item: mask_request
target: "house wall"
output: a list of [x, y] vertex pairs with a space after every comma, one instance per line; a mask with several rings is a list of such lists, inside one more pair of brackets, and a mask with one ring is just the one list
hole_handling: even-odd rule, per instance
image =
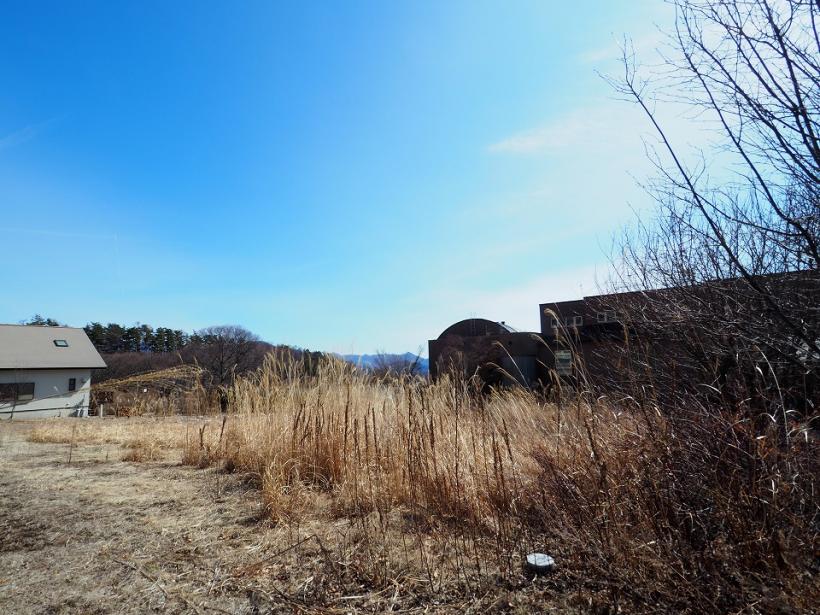
[[[40, 370], [0, 370], [0, 383], [34, 383], [34, 399], [28, 401], [0, 402], [0, 419], [12, 417], [17, 418], [42, 418], [62, 416], [87, 416], [91, 389], [91, 369], [42, 369]], [[69, 378], [76, 378], [76, 391], [69, 392]]]

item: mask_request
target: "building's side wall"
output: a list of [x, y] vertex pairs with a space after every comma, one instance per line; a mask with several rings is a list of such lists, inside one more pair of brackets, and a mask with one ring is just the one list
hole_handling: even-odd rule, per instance
[[[87, 416], [91, 389], [91, 369], [44, 369], [42, 370], [0, 370], [0, 383], [34, 383], [34, 399], [28, 401], [0, 402], [0, 419], [11, 418], [42, 418], [62, 416]], [[69, 391], [69, 378], [76, 378], [76, 391]]]
[[509, 383], [511, 378], [503, 374], [498, 368], [504, 369], [514, 380], [529, 387], [545, 376], [544, 361], [551, 361], [551, 353], [538, 334], [520, 332], [495, 335], [470, 336], [446, 335], [441, 339], [429, 341], [430, 370], [431, 378], [435, 379], [448, 371], [453, 371], [461, 377], [470, 377], [477, 374], [489, 384]]

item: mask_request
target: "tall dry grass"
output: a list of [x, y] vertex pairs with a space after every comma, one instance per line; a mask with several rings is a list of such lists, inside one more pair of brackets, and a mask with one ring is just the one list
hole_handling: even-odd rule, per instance
[[676, 610], [721, 612], [754, 604], [799, 608], [818, 596], [812, 570], [817, 542], [816, 447], [808, 438], [788, 449], [778, 448], [776, 435], [754, 433], [745, 418], [688, 402], [662, 411], [650, 402], [595, 400], [578, 393], [551, 404], [522, 389], [504, 389], [484, 395], [469, 386], [445, 380], [432, 385], [412, 378], [374, 382], [342, 362], [326, 361], [310, 376], [297, 364], [282, 364], [271, 358], [256, 375], [237, 380], [231, 394], [233, 413], [221, 424], [211, 424], [187, 444], [185, 460], [202, 466], [217, 462], [252, 476], [260, 486], [269, 516], [278, 523], [300, 525], [310, 518], [351, 520], [358, 528], [356, 548], [369, 555], [359, 570], [375, 588], [390, 582], [413, 560], [432, 588], [452, 583], [471, 591], [484, 579], [520, 580], [521, 556], [531, 550], [544, 550], [556, 555], [564, 581], [591, 591], [613, 607], [657, 603]]
[[[818, 447], [810, 429], [794, 433], [785, 448], [773, 422], [771, 433], [755, 431], [747, 415], [683, 399], [661, 408], [648, 394], [614, 401], [566, 391], [553, 403], [519, 387], [483, 393], [476, 387], [445, 380], [432, 384], [409, 378], [377, 380], [338, 360], [309, 366], [270, 358], [258, 373], [237, 380], [230, 393], [230, 413], [222, 417], [152, 417], [48, 421], [31, 431], [32, 441], [119, 444], [125, 449], [124, 459], [135, 461], [167, 458], [170, 451], [181, 448], [183, 463], [240, 472], [260, 488], [266, 516], [293, 537], [294, 550], [326, 563], [314, 580], [315, 602], [321, 605], [351, 586], [381, 597], [394, 591], [425, 593], [425, 600], [484, 595], [499, 583], [509, 591], [527, 584], [521, 572], [522, 557], [531, 550], [545, 551], [557, 557], [558, 571], [546, 581], [548, 590], [578, 597], [577, 605], [651, 612], [800, 612], [818, 600]], [[248, 574], [259, 574], [265, 562], [250, 567]]]

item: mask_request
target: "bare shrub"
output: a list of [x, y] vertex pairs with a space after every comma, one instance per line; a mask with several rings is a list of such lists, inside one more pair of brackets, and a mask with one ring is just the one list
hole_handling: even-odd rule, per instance
[[[820, 309], [820, 119], [819, 4], [802, 0], [725, 2], [716, 0], [673, 0], [676, 18], [667, 36], [661, 66], [641, 68], [630, 48], [624, 49], [624, 76], [612, 84], [643, 111], [658, 141], [647, 148], [658, 174], [646, 186], [658, 207], [651, 221], [638, 221], [619, 244], [617, 287], [637, 292], [622, 296], [617, 308], [627, 326], [642, 333], [642, 349], [636, 356], [642, 383], [655, 386], [660, 396], [670, 388], [704, 392], [713, 404], [741, 406], [759, 416], [767, 414], [777, 417], [785, 440], [790, 410], [811, 417], [820, 402]], [[693, 128], [712, 127], [713, 148], [692, 150], [674, 138], [663, 118], [665, 108], [685, 109]], [[642, 293], [649, 289], [668, 289], [661, 292]]]

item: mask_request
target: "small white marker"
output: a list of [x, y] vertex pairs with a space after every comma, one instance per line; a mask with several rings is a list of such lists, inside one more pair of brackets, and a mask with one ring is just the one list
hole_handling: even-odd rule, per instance
[[544, 574], [551, 571], [555, 566], [555, 559], [549, 555], [541, 553], [531, 553], [526, 556], [526, 561], [525, 568], [529, 571], [538, 574]]

